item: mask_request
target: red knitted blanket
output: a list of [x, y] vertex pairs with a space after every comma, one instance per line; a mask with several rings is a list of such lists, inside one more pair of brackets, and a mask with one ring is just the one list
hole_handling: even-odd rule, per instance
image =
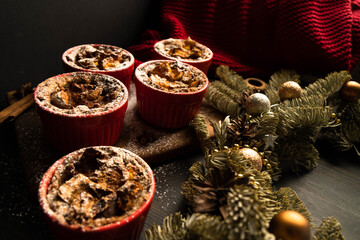
[[303, 73], [326, 73], [337, 70], [350, 70], [360, 59], [360, 1], [350, 0], [322, 0], [316, 1], [300, 0], [168, 0], [163, 0], [161, 11], [161, 30], [147, 30], [144, 34], [142, 43], [129, 48], [137, 60], [137, 65], [142, 61], [153, 60], [153, 44], [159, 40], [170, 37], [177, 38], [191, 38], [211, 48], [214, 53], [214, 57], [212, 69], [221, 64], [226, 64], [244, 76], [265, 76], [282, 68], [293, 69]]

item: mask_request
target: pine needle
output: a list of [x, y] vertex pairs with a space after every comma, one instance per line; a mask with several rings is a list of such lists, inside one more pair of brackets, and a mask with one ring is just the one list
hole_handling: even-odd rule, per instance
[[296, 211], [297, 212], [301, 214], [302, 214], [311, 224], [312, 220], [310, 213], [307, 209], [305, 205], [300, 199], [294, 190], [288, 187], [281, 187], [276, 193], [278, 201], [281, 203], [281, 211], [290, 210]]
[[340, 72], [335, 72], [330, 74], [324, 79], [319, 79], [305, 88], [302, 94], [303, 97], [310, 96], [322, 96], [325, 98], [327, 98], [337, 92], [338, 92], [345, 82], [350, 80], [351, 78], [350, 73], [346, 71], [342, 71]]
[[317, 150], [311, 140], [306, 136], [297, 135], [295, 134], [290, 137], [284, 138], [280, 138], [277, 145], [275, 150], [278, 155], [281, 164], [281, 168], [284, 173], [289, 171], [297, 173], [301, 173], [305, 171], [309, 171], [316, 167], [317, 163], [319, 159], [319, 154]]
[[327, 219], [323, 219], [322, 222], [317, 228], [313, 238], [315, 240], [343, 240], [345, 239], [341, 231], [342, 228], [340, 223], [336, 218], [332, 217], [328, 217]]
[[213, 128], [216, 142], [219, 149], [223, 149], [225, 145], [226, 147], [227, 141], [227, 131], [228, 127], [230, 124], [230, 117], [228, 116], [222, 121], [224, 122], [218, 121], [220, 122], [216, 123], [210, 120], [210, 123]]
[[224, 221], [218, 216], [214, 216], [206, 214], [193, 214], [186, 220], [186, 226], [190, 234], [191, 239], [208, 240], [221, 240], [226, 239], [228, 231], [227, 232], [227, 227]]
[[226, 210], [228, 212], [227, 216], [225, 220], [227, 224], [229, 231], [228, 239], [233, 240], [245, 240], [249, 239], [258, 240], [262, 240], [266, 239], [269, 234], [267, 230], [267, 220], [263, 213], [266, 207], [259, 201], [258, 196], [253, 190], [247, 187], [243, 186], [238, 186], [231, 189], [228, 195], [228, 202]]
[[203, 152], [207, 152], [206, 151], [214, 148], [215, 147], [215, 143], [209, 136], [209, 135], [206, 124], [204, 115], [200, 114], [198, 114], [189, 124], [194, 130], [198, 139], [203, 150]]
[[214, 87], [210, 84], [207, 90], [205, 97], [215, 108], [222, 112], [231, 116], [231, 117], [235, 117], [239, 115], [241, 109], [237, 102], [236, 102], [230, 98], [230, 97], [225, 94], [221, 92], [215, 87]]
[[244, 90], [249, 89], [249, 87], [242, 77], [232, 70], [230, 70], [229, 66], [224, 65], [221, 65], [216, 69], [216, 73], [225, 84], [235, 91], [239, 92], [243, 92]]
[[219, 81], [213, 81], [212, 83], [211, 81], [211, 86], [215, 88], [219, 91], [226, 95], [231, 99], [236, 102], [237, 99], [239, 98], [240, 92], [238, 92], [234, 90], [228, 86], [224, 83]]
[[295, 71], [289, 70], [282, 70], [273, 74], [270, 78], [270, 80], [267, 88], [265, 92], [266, 95], [269, 99], [272, 105], [280, 102], [280, 98], [278, 92], [279, 89], [282, 84], [288, 81], [293, 81], [299, 83], [300, 83], [300, 77]]
[[251, 121], [254, 121], [258, 123], [258, 125], [256, 129], [256, 138], [264, 138], [265, 135], [276, 135], [276, 131], [279, 120], [279, 119], [278, 115], [273, 113], [274, 112], [269, 112], [252, 119]]
[[187, 231], [185, 224], [185, 220], [182, 216], [181, 213], [177, 212], [177, 213], [171, 215], [164, 218], [162, 227], [158, 225], [153, 225], [151, 229], [146, 230], [145, 235], [145, 239], [150, 240], [181, 240], [186, 239]]

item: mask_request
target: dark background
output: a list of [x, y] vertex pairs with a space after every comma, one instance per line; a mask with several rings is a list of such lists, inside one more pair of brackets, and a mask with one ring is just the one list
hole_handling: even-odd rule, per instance
[[[78, 44], [91, 43], [101, 43], [114, 45], [125, 48], [137, 43], [145, 29], [158, 27], [160, 0], [99, 0], [95, 1], [83, 0], [70, 1], [38, 0], [25, 1], [15, 0], [0, 0], [1, 63], [0, 68], [0, 108], [6, 107], [5, 93], [20, 87], [23, 83], [31, 82], [34, 86], [49, 77], [62, 73], [61, 55], [67, 49]], [[320, 143], [318, 147], [321, 153], [321, 159], [317, 168], [309, 173], [301, 176], [285, 176], [276, 186], [289, 186], [295, 189], [312, 214], [315, 225], [319, 224], [322, 217], [334, 216], [341, 221], [346, 239], [360, 239], [360, 158], [353, 153], [338, 153], [325, 143]], [[24, 175], [16, 137], [16, 121], [0, 126], [0, 184], [0, 239], [52, 239], [41, 217], [41, 213], [36, 199], [29, 195], [27, 182]], [[188, 169], [192, 163], [202, 159], [202, 154], [198, 152], [166, 161], [166, 162], [152, 166], [157, 182], [157, 188], [154, 202], [146, 223], [145, 230], [153, 223], [160, 224], [165, 216], [177, 211], [186, 211], [187, 207], [180, 193], [182, 184], [188, 177]]]
[[0, 81], [0, 101], [5, 101], [4, 93], [17, 88], [26, 82], [32, 82], [34, 86], [49, 77], [62, 73], [61, 55], [67, 49], [76, 45], [90, 43], [100, 43], [113, 45], [125, 48], [138, 42], [145, 29], [156, 27], [158, 23], [160, 0], [133, 0], [129, 1], [123, 0], [63, 0], [59, 1], [53, 0], [0, 0], [0, 7], [1, 60], [0, 69], [1, 74]]

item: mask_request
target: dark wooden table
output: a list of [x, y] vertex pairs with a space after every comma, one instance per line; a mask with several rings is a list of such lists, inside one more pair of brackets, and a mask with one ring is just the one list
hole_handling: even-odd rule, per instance
[[[299, 196], [305, 203], [312, 215], [315, 225], [318, 225], [323, 217], [333, 216], [341, 221], [344, 235], [346, 239], [359, 239], [360, 233], [360, 158], [352, 153], [338, 153], [325, 144], [318, 144], [321, 154], [321, 159], [317, 168], [310, 172], [301, 176], [284, 176], [275, 186], [288, 186], [296, 190]], [[18, 148], [14, 125], [1, 126], [1, 134], [0, 177], [1, 181], [0, 210], [0, 239], [35, 239], [39, 240], [46, 239], [52, 239], [51, 235], [43, 221], [37, 201], [29, 192], [29, 186], [26, 179]], [[183, 156], [180, 156], [152, 166], [156, 180], [156, 192], [153, 204], [145, 225], [145, 229], [150, 228], [152, 224], [161, 224], [164, 217], [178, 211], [185, 213], [188, 208], [181, 194], [181, 184], [188, 179], [188, 169], [194, 162], [203, 160], [201, 151]]]

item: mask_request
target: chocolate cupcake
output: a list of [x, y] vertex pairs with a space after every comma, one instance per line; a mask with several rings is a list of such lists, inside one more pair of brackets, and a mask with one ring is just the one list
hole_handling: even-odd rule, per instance
[[138, 109], [139, 114], [148, 122], [154, 125], [166, 128], [178, 128], [186, 126], [193, 117], [197, 114], [208, 85], [208, 80], [205, 74], [198, 69], [190, 65], [178, 61], [160, 60], [154, 60], [139, 65], [135, 71], [135, 76], [134, 80], [136, 88]]
[[43, 176], [39, 189], [39, 200], [46, 219], [56, 239], [103, 239], [138, 239], [151, 205], [155, 190], [155, 183], [153, 174], [149, 166], [138, 156], [127, 150], [115, 147], [105, 146], [99, 146], [80, 149], [65, 156], [53, 164]]
[[64, 70], [68, 72], [79, 71], [85, 71], [89, 72], [106, 74], [114, 77], [123, 82], [128, 89], [129, 89], [130, 84], [134, 67], [134, 58], [132, 54], [124, 49], [115, 46], [102, 44], [86, 44], [73, 47], [65, 51], [62, 56], [63, 66], [64, 64]]
[[104, 145], [114, 145], [120, 136], [128, 100], [128, 92], [124, 84], [111, 76], [86, 72], [76, 72], [59, 75], [48, 79], [38, 85], [34, 95], [36, 108], [47, 136], [54, 147], [64, 151], [71, 151], [85, 146]]
[[158, 42], [154, 45], [154, 49], [156, 54], [155, 57], [157, 59], [162, 59], [177, 60], [191, 65], [196, 67], [201, 70], [206, 74], [207, 73], [212, 61], [213, 55], [212, 51], [207, 47], [195, 41], [189, 37], [186, 39], [177, 39], [171, 38], [162, 40]]

